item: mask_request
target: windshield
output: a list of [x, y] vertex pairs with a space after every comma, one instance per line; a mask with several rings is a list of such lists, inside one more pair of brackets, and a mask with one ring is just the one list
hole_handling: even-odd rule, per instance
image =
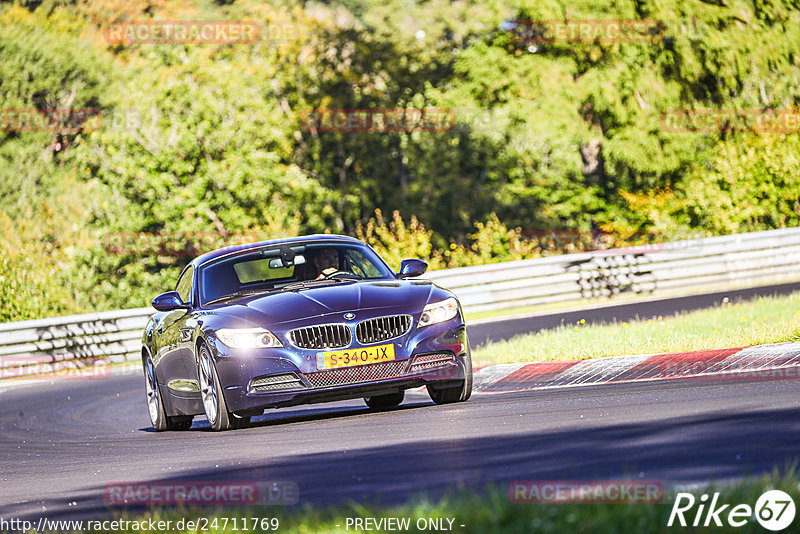
[[[356, 245], [323, 243], [319, 244], [296, 244], [265, 247], [213, 261], [201, 267], [199, 273], [200, 300], [203, 305], [230, 296], [244, 295], [274, 290], [324, 286], [326, 280], [335, 283], [345, 280], [376, 279], [394, 279], [394, 274], [377, 255], [368, 247]], [[297, 282], [316, 281], [306, 285]]]

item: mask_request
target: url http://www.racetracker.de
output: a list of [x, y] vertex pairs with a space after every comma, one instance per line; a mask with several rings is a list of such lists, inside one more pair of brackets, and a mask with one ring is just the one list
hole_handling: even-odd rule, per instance
[[278, 518], [270, 517], [206, 517], [171, 519], [142, 518], [138, 520], [118, 519], [94, 520], [55, 520], [43, 517], [35, 521], [0, 517], [0, 532], [86, 532], [131, 531], [146, 532], [205, 531], [230, 530], [243, 532], [254, 531], [278, 531], [280, 527], [280, 522]]

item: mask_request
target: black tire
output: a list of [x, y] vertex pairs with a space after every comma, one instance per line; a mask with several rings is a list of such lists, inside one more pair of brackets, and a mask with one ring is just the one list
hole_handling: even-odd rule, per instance
[[369, 397], [365, 397], [364, 400], [367, 405], [370, 409], [383, 409], [393, 407], [401, 404], [404, 399], [405, 390], [398, 391], [400, 392]]
[[191, 428], [193, 416], [167, 416], [159, 387], [154, 365], [150, 356], [143, 358], [143, 366], [149, 415], [153, 429], [157, 432], [166, 431], [182, 431]]
[[[205, 344], [201, 344], [198, 351], [197, 370], [204, 407], [209, 424], [212, 430], [219, 431], [242, 428], [250, 424], [250, 416], [240, 417], [228, 411], [226, 402], [220, 386], [220, 381], [209, 349]], [[213, 394], [215, 402], [209, 399]]]
[[473, 370], [471, 358], [471, 352], [468, 351], [465, 358], [465, 369], [466, 373], [465, 384], [465, 388], [464, 396], [462, 400], [464, 401], [468, 400], [471, 396], [472, 391], [473, 387]]
[[473, 379], [471, 356], [468, 352], [465, 358], [465, 380], [455, 386], [443, 387], [432, 384], [428, 384], [426, 387], [430, 396], [434, 403], [439, 404], [446, 404], [465, 401], [469, 399], [472, 393]]

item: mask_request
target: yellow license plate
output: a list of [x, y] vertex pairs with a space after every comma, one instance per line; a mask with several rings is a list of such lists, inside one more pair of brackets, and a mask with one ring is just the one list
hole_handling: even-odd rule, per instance
[[326, 369], [346, 367], [386, 362], [395, 360], [395, 348], [393, 344], [387, 344], [370, 347], [349, 349], [332, 352], [319, 352], [316, 354], [317, 360], [317, 369]]

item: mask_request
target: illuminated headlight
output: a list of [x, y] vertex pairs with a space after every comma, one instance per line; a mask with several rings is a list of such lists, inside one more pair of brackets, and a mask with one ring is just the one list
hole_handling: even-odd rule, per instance
[[242, 349], [251, 348], [263, 348], [282, 347], [283, 345], [274, 334], [263, 328], [251, 328], [249, 329], [221, 329], [216, 332], [217, 337], [226, 345], [232, 348]]
[[454, 318], [458, 312], [458, 303], [455, 298], [451, 297], [445, 300], [435, 303], [428, 304], [424, 309], [421, 315], [419, 323], [419, 327], [435, 324]]

